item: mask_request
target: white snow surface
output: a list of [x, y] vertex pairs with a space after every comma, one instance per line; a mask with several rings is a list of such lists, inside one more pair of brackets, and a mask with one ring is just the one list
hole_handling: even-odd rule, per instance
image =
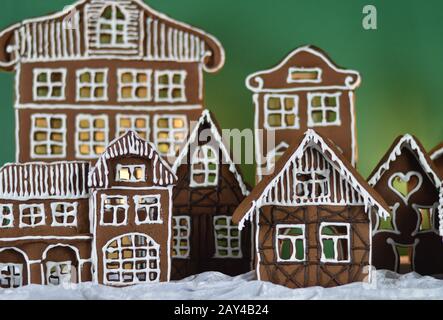
[[232, 277], [216, 272], [208, 272], [193, 276], [180, 281], [133, 286], [122, 288], [117, 288], [89, 283], [55, 287], [36, 285], [31, 285], [15, 289], [0, 289], [0, 300], [22, 299], [29, 300], [98, 300], [102, 299], [111, 300], [115, 299], [122, 300], [205, 300], [220, 299], [233, 300], [242, 299], [247, 300], [260, 299], [264, 300], [337, 299], [343, 300], [350, 299], [368, 300], [373, 299], [443, 299], [443, 281], [427, 276], [421, 276], [415, 273], [401, 275], [388, 271], [376, 271], [373, 275], [375, 280], [372, 284], [364, 283], [355, 283], [333, 288], [314, 287], [299, 289], [292, 289], [266, 282], [255, 280], [255, 273], [251, 272], [240, 276]]

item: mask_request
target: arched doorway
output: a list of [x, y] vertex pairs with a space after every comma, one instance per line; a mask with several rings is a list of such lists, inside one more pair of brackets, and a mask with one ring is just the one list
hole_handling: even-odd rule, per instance
[[61, 245], [50, 246], [43, 252], [42, 264], [44, 279], [42, 279], [42, 283], [55, 286], [70, 283], [75, 283], [79, 282], [79, 261], [78, 250], [72, 246], [59, 244]]
[[113, 239], [108, 242], [103, 249], [103, 283], [116, 286], [129, 285], [141, 283], [158, 282], [160, 278], [160, 262], [159, 251], [160, 247], [153, 239], [146, 235], [137, 233], [133, 233], [120, 236]]
[[26, 254], [22, 251], [18, 249], [14, 248], [4, 248], [0, 250], [0, 288], [16, 288], [28, 284], [28, 276], [29, 278], [28, 269], [28, 260]]

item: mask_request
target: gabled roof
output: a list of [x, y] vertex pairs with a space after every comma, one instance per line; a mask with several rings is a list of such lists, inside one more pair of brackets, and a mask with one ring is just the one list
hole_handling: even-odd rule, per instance
[[[199, 29], [173, 19], [151, 8], [141, 0], [81, 0], [57, 13], [37, 18], [28, 19], [7, 28], [0, 33], [0, 68], [10, 70], [20, 61], [50, 61], [88, 59], [108, 57], [102, 52], [98, 52], [92, 43], [93, 39], [94, 26], [85, 29], [73, 28], [66, 22], [68, 18], [75, 24], [86, 22], [93, 24], [98, 22], [96, 15], [101, 13], [105, 6], [112, 4], [118, 4], [130, 14], [130, 32], [132, 32], [128, 37], [132, 45], [131, 50], [125, 52], [132, 58], [137, 58], [149, 61], [163, 61], [202, 62], [205, 70], [209, 72], [216, 72], [224, 65], [225, 55], [223, 47], [216, 38]], [[141, 25], [140, 36], [133, 32]], [[118, 59], [125, 55], [118, 56], [118, 52], [111, 57]], [[142, 14], [138, 15], [139, 10]]]
[[78, 198], [88, 196], [88, 192], [87, 179], [89, 167], [89, 163], [85, 162], [75, 162], [68, 161], [62, 162], [45, 163], [35, 162], [18, 164], [14, 163], [5, 164], [0, 170], [0, 198], [6, 199], [22, 200], [39, 198], [43, 199], [56, 198]]
[[216, 141], [222, 153], [225, 160], [229, 166], [230, 171], [233, 173], [244, 196], [247, 196], [249, 193], [248, 186], [244, 182], [239, 167], [234, 163], [233, 158], [231, 152], [227, 150], [226, 146], [220, 133], [221, 131], [218, 124], [215, 119], [213, 114], [208, 110], [204, 110], [202, 114], [192, 130], [186, 143], [182, 148], [181, 151], [172, 168], [173, 172], [176, 173], [178, 168], [186, 159], [189, 152], [190, 147], [195, 143], [199, 135], [199, 131], [204, 128], [209, 128], [212, 136]]
[[438, 171], [422, 145], [416, 137], [406, 134], [398, 137], [393, 143], [385, 155], [381, 160], [369, 177], [368, 181], [370, 185], [375, 186], [385, 172], [389, 170], [391, 163], [397, 159], [402, 154], [405, 147], [409, 149], [416, 157], [425, 172], [433, 183], [437, 188], [441, 188], [441, 177], [437, 174]]
[[[270, 69], [254, 73], [248, 76], [246, 80], [246, 87], [253, 92], [272, 91], [307, 90], [311, 90], [317, 88], [331, 89], [335, 88], [353, 90], [360, 86], [361, 78], [357, 71], [344, 69], [337, 66], [324, 51], [314, 46], [310, 45], [297, 48], [293, 51], [280, 63], [276, 66]], [[292, 82], [288, 83], [288, 71], [290, 68], [311, 69], [319, 69], [320, 79], [317, 81], [308, 81]], [[327, 74], [327, 77], [322, 76]]]
[[98, 160], [90, 172], [88, 182], [89, 187], [94, 188], [109, 188], [108, 174], [109, 175], [108, 161], [112, 159], [134, 156], [152, 160], [152, 167], [147, 171], [152, 175], [154, 185], [166, 186], [175, 184], [177, 179], [167, 162], [161, 158], [153, 145], [139, 137], [134, 131], [127, 131], [126, 133], [112, 141]]
[[[304, 135], [301, 140], [291, 144], [286, 152], [277, 162], [274, 172], [263, 179], [259, 183], [252, 191], [250, 195], [241, 203], [234, 213], [232, 220], [242, 228], [245, 220], [249, 218], [257, 207], [261, 207], [270, 193], [275, 193], [275, 198], [282, 198], [284, 195], [278, 195], [277, 188], [290, 182], [283, 182], [281, 177], [286, 174], [288, 170], [294, 170], [295, 166], [291, 166], [301, 161], [310, 145], [318, 148], [325, 159], [334, 166], [335, 170], [339, 172], [340, 177], [350, 185], [364, 204], [366, 208], [370, 207], [374, 207], [378, 210], [378, 214], [383, 217], [389, 216], [389, 209], [383, 198], [376, 192], [344, 157], [334, 144], [334, 143], [310, 129]], [[288, 206], [302, 206], [307, 204], [296, 198], [291, 198], [288, 202]], [[348, 205], [342, 200], [337, 203], [340, 205]], [[292, 197], [292, 196], [286, 193], [286, 197]], [[268, 202], [273, 204], [273, 201]]]
[[433, 161], [437, 159], [438, 159], [443, 156], [443, 143], [440, 143], [429, 152], [430, 157]]

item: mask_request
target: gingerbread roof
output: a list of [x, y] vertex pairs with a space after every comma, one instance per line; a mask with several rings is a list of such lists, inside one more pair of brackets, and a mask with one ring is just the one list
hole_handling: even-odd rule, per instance
[[0, 198], [10, 198], [16, 200], [22, 200], [40, 198], [44, 199], [55, 198], [70, 198], [88, 197], [88, 192], [87, 179], [89, 167], [89, 163], [85, 162], [64, 162], [42, 163], [34, 162], [30, 163], [17, 164], [13, 163], [4, 165], [0, 170]]
[[435, 160], [443, 156], [443, 143], [440, 143], [429, 152], [429, 153], [431, 160]]
[[[152, 9], [141, 0], [81, 0], [57, 13], [37, 18], [25, 20], [4, 30], [0, 34], [0, 68], [10, 70], [20, 61], [28, 62], [112, 58], [117, 59], [121, 58], [142, 59], [148, 61], [202, 62], [206, 71], [215, 72], [223, 66], [225, 59], [224, 49], [216, 38], [199, 29], [173, 19]], [[119, 5], [119, 10], [125, 17], [128, 31], [125, 44], [110, 48], [104, 48], [99, 42], [98, 30], [100, 18], [106, 7]]]
[[[325, 52], [314, 46], [311, 45], [298, 48], [290, 53], [283, 61], [273, 68], [266, 70], [254, 73], [247, 77], [246, 82], [247, 88], [255, 92], [267, 91], [268, 92], [282, 92], [321, 89], [333, 89], [354, 90], [360, 85], [361, 79], [358, 71], [344, 69], [337, 66], [328, 56]], [[290, 78], [290, 70], [295, 70], [303, 72], [315, 72], [318, 76], [314, 79], [304, 79], [294, 80]]]
[[[255, 209], [264, 205], [278, 204], [284, 206], [303, 206], [312, 204], [319, 205], [364, 205], [367, 209], [374, 206], [381, 217], [387, 217], [389, 213], [388, 206], [384, 200], [365, 180], [343, 156], [332, 141], [323, 137], [310, 128], [304, 135], [301, 140], [290, 145], [284, 155], [277, 161], [274, 172], [263, 179], [258, 184], [239, 206], [234, 213], [233, 221], [239, 224], [239, 228], [243, 228], [245, 220], [251, 217]], [[311, 202], [296, 196], [293, 176], [295, 172], [302, 170], [305, 167], [330, 167], [339, 186], [336, 191], [335, 186], [328, 195], [318, 197]], [[322, 157], [314, 157], [312, 146]], [[289, 189], [285, 192], [280, 190], [285, 188]]]
[[226, 146], [220, 133], [221, 131], [217, 122], [213, 114], [208, 110], [204, 110], [202, 114], [197, 122], [193, 128], [185, 145], [182, 147], [181, 151], [172, 168], [173, 172], [177, 172], [178, 167], [185, 161], [189, 151], [189, 147], [198, 142], [197, 140], [200, 130], [205, 129], [209, 129], [212, 137], [215, 139], [223, 155], [223, 161], [229, 165], [229, 170], [233, 173], [244, 196], [247, 196], [249, 193], [249, 187], [244, 182], [242, 177], [240, 168], [235, 163], [231, 152], [227, 150]]
[[422, 145], [417, 138], [408, 134], [398, 137], [373, 171], [368, 179], [369, 185], [375, 186], [385, 172], [389, 170], [390, 164], [398, 158], [402, 153], [405, 147], [409, 149], [414, 154], [421, 165], [424, 171], [429, 177], [430, 179], [437, 188], [441, 188], [441, 177], [437, 174], [438, 171], [434, 164]]
[[89, 187], [94, 188], [108, 188], [109, 184], [108, 173], [109, 175], [108, 160], [124, 157], [132, 156], [141, 157], [152, 160], [152, 168], [148, 171], [152, 176], [152, 180], [155, 185], [166, 186], [175, 184], [177, 178], [168, 164], [158, 153], [153, 145], [139, 137], [135, 131], [128, 131], [123, 135], [113, 140], [108, 146], [104, 152], [97, 161], [95, 166], [90, 171], [88, 182]]

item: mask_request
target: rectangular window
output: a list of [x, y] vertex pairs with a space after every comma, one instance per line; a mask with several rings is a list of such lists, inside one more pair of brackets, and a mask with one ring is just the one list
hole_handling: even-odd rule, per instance
[[241, 245], [241, 239], [239, 230], [237, 225], [233, 224], [232, 217], [228, 216], [214, 216], [214, 228], [216, 249], [215, 258], [242, 258]]
[[77, 71], [77, 101], [107, 101], [108, 73], [108, 69], [82, 69]]
[[118, 226], [127, 224], [127, 215], [129, 206], [128, 205], [128, 200], [126, 196], [114, 196], [102, 195], [101, 198], [102, 202], [101, 209], [101, 225], [107, 225]]
[[117, 167], [116, 177], [116, 181], [125, 182], [142, 182], [146, 181], [145, 170], [145, 165], [124, 165], [118, 164]]
[[12, 228], [14, 225], [13, 206], [12, 204], [1, 204], [0, 207], [0, 228]]
[[40, 226], [45, 224], [45, 212], [43, 204], [29, 204], [31, 205], [23, 204], [19, 205], [20, 215], [20, 221], [19, 228], [29, 227], [33, 227]]
[[162, 223], [160, 212], [161, 212], [160, 197], [159, 195], [151, 195], [147, 196], [134, 196], [135, 209], [136, 213], [136, 221], [135, 221], [137, 225], [144, 224], [158, 223]]
[[350, 223], [334, 223], [322, 222], [320, 225], [320, 240], [322, 249], [322, 253], [321, 262], [343, 263], [350, 262]]
[[276, 238], [277, 262], [300, 262], [306, 260], [306, 253], [305, 249], [306, 245], [305, 241], [305, 225], [301, 224], [280, 224], [276, 226]]
[[341, 124], [339, 108], [340, 108], [340, 99], [341, 93], [327, 94], [329, 93], [308, 93], [308, 127], [323, 126], [337, 126]]
[[187, 75], [186, 71], [169, 71], [156, 71], [155, 76], [155, 98], [156, 102], [186, 102], [185, 87], [185, 80]]
[[22, 287], [21, 286], [23, 285], [22, 268], [23, 268], [22, 264], [8, 263], [0, 263], [0, 287], [5, 289]]
[[137, 133], [141, 138], [145, 140], [149, 140], [149, 116], [141, 115], [128, 115], [118, 114], [116, 120], [117, 118], [117, 127], [116, 138], [121, 136], [128, 131], [131, 130]]
[[95, 158], [104, 152], [108, 142], [108, 119], [106, 115], [100, 115], [96, 116], [90, 115], [78, 115], [76, 121], [77, 128], [76, 137], [76, 156], [79, 158]]
[[413, 207], [416, 211], [418, 215], [419, 219], [418, 230], [416, 231], [420, 233], [423, 232], [436, 231], [435, 222], [435, 214], [436, 206], [422, 206], [414, 204], [413, 203]]
[[78, 203], [60, 202], [62, 203], [51, 203], [52, 219], [52, 226], [71, 227], [77, 227], [77, 211]]
[[37, 69], [39, 68], [33, 70], [34, 79], [33, 90], [33, 97], [35, 101], [48, 100], [59, 101], [65, 99], [66, 73], [66, 69]]
[[154, 139], [157, 149], [161, 155], [165, 156], [175, 156], [184, 142], [187, 136], [188, 130], [187, 118], [183, 115], [156, 115], [154, 119]]
[[173, 219], [173, 257], [176, 258], [185, 258], [185, 259], [190, 257], [190, 244], [191, 222], [191, 218], [188, 216], [174, 216]]
[[272, 129], [299, 129], [300, 127], [299, 119], [298, 96], [292, 95], [265, 95], [265, 120], [266, 118], [265, 126]]
[[295, 186], [295, 190], [297, 197], [306, 200], [312, 200], [321, 197], [328, 197], [330, 193], [329, 186], [329, 170], [312, 170], [307, 172], [303, 171], [296, 173]]
[[66, 115], [60, 114], [34, 114], [31, 119], [32, 123], [31, 132], [31, 158], [62, 158], [66, 156]]
[[289, 70], [287, 82], [290, 83], [317, 83], [321, 82], [322, 70], [319, 68], [311, 68], [295, 67], [291, 67], [293, 68], [289, 68]]
[[152, 70], [126, 69], [119, 69], [118, 72], [118, 101], [125, 102], [136, 102], [151, 101], [151, 80]]
[[71, 261], [57, 262], [53, 262], [49, 261], [46, 263], [47, 273], [47, 284], [49, 285], [56, 286], [64, 284], [68, 284], [71, 283], [71, 274], [72, 268]]

